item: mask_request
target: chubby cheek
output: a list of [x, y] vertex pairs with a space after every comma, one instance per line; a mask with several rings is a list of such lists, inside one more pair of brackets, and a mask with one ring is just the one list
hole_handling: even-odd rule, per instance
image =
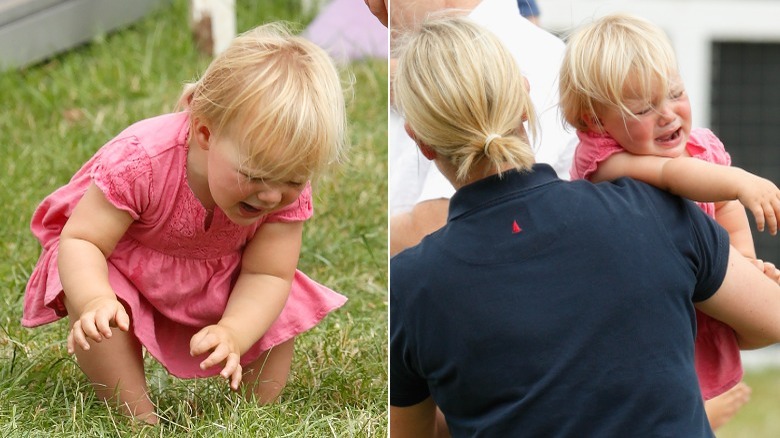
[[649, 119], [642, 119], [638, 120], [631, 120], [627, 122], [626, 131], [626, 135], [628, 139], [636, 143], [641, 143], [653, 140], [654, 126], [654, 121]]
[[224, 204], [233, 204], [241, 200], [246, 197], [242, 188], [242, 186], [234, 181], [226, 180], [222, 180], [216, 185], [216, 190], [212, 190], [215, 194], [215, 199], [218, 198]]
[[689, 104], [683, 107], [678, 113], [678, 114], [682, 120], [683, 127], [686, 132], [690, 132], [692, 121], [691, 109]]
[[650, 128], [643, 126], [636, 126], [627, 132], [630, 139], [637, 143], [642, 143], [653, 139], [653, 131], [651, 127]]
[[299, 189], [289, 189], [284, 191], [282, 199], [280, 203], [282, 207], [288, 206], [297, 200], [301, 194], [303, 190], [303, 188]]

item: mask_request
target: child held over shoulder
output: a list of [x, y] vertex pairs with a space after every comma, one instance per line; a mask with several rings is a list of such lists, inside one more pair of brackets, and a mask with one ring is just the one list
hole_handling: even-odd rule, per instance
[[294, 339], [344, 303], [347, 298], [312, 280], [296, 269], [301, 247], [303, 222], [313, 215], [311, 183], [342, 157], [346, 143], [345, 105], [339, 75], [332, 61], [324, 51], [278, 24], [268, 24], [239, 35], [195, 83], [186, 86], [180, 100], [181, 111], [136, 122], [102, 147], [66, 184], [47, 197], [36, 210], [30, 227], [44, 249], [26, 287], [23, 324], [31, 328], [68, 316], [71, 326], [66, 343], [99, 395], [125, 414], [153, 424], [158, 420], [144, 376], [143, 347], [174, 376], [185, 378], [222, 376], [232, 388], [261, 403], [273, 402], [285, 386], [292, 361]]
[[[586, 179], [596, 182], [623, 177], [631, 177], [692, 200], [729, 232], [731, 244], [774, 281], [780, 281], [780, 273], [772, 263], [757, 260], [745, 207], [753, 213], [759, 231], [768, 228], [772, 235], [777, 234], [777, 216], [780, 212], [780, 191], [773, 182], [731, 166], [731, 159], [720, 140], [709, 129], [691, 129], [691, 108], [670, 41], [660, 28], [640, 18], [623, 14], [615, 14], [602, 18], [578, 31], [569, 39], [560, 74], [561, 107], [566, 121], [576, 128], [580, 141], [575, 152], [571, 173], [572, 179]], [[743, 376], [738, 343], [731, 328], [697, 311], [698, 333], [696, 347], [696, 366], [704, 399], [709, 400], [736, 386]], [[723, 423], [710, 415], [710, 420], [715, 428]]]

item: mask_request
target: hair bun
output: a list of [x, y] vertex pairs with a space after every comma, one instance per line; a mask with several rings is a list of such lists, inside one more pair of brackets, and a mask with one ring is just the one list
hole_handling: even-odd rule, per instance
[[497, 139], [502, 137], [502, 135], [494, 133], [487, 135], [483, 148], [484, 150], [484, 154], [487, 155], [489, 147], [493, 140]]

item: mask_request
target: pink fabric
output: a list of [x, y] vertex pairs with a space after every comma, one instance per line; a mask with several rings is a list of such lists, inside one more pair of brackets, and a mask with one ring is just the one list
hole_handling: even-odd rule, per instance
[[301, 34], [306, 38], [326, 50], [331, 57], [340, 62], [344, 63], [365, 58], [387, 59], [388, 55], [388, 31], [370, 11], [361, 0], [332, 0], [322, 9], [318, 15]]
[[[262, 218], [250, 227], [233, 224], [217, 207], [208, 230], [203, 226], [207, 213], [188, 186], [186, 172], [188, 117], [187, 113], [175, 113], [144, 120], [131, 126], [102, 148], [76, 174], [69, 183], [48, 196], [34, 213], [30, 229], [43, 245], [43, 251], [27, 285], [22, 324], [29, 327], [46, 324], [66, 315], [57, 267], [57, 255], [59, 235], [72, 210], [89, 185], [94, 182], [112, 204], [130, 214], [135, 220], [108, 259], [109, 280], [115, 292], [131, 315], [133, 332], [150, 353], [174, 375], [185, 378], [211, 376], [219, 373], [219, 366], [202, 371], [198, 365], [205, 357], [190, 358], [189, 339], [203, 327], [217, 322], [221, 316], [239, 271], [243, 248], [263, 222], [307, 220], [313, 213], [310, 185], [306, 187], [297, 201], [280, 211]], [[256, 360], [263, 351], [290, 339], [314, 326], [329, 313], [346, 303], [345, 297], [313, 281], [300, 272], [296, 272], [290, 295], [282, 313], [265, 334], [240, 360], [245, 365]]]
[[[695, 344], [695, 367], [704, 399], [709, 399], [721, 394], [735, 385], [742, 379], [743, 373], [740, 353], [735, 334], [731, 327], [696, 310], [697, 334]], [[572, 179], [590, 179], [600, 163], [617, 153], [626, 152], [610, 135], [589, 133], [578, 131], [580, 142], [576, 149], [570, 174]], [[731, 165], [731, 159], [721, 141], [708, 129], [698, 128], [692, 130], [686, 148], [687, 152], [693, 157], [709, 162], [722, 165]], [[711, 217], [715, 218], [715, 203], [696, 203]]]

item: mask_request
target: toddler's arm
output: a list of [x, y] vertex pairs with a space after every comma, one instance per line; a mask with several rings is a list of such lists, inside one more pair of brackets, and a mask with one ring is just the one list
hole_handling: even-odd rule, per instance
[[58, 267], [68, 310], [75, 321], [68, 336], [68, 351], [72, 353], [76, 344], [85, 350], [89, 349], [88, 338], [99, 343], [103, 338], [111, 337], [111, 326], [117, 326], [126, 332], [129, 328], [129, 317], [114, 293], [108, 281], [108, 270], [106, 260], [133, 220], [129, 214], [114, 207], [93, 183], [75, 208], [62, 231], [59, 244]]
[[744, 208], [738, 201], [716, 202], [715, 215], [716, 221], [729, 233], [730, 243], [744, 256], [750, 259], [756, 259], [756, 254], [753, 240], [746, 213]]
[[716, 220], [722, 227], [728, 231], [731, 245], [737, 249], [743, 256], [747, 258], [770, 279], [775, 282], [780, 282], [780, 273], [774, 264], [757, 259], [751, 231], [748, 222], [744, 207], [738, 201], [728, 201], [723, 203], [717, 203], [716, 206], [715, 216]]
[[241, 380], [242, 371], [239, 362], [240, 356], [259, 340], [280, 314], [287, 300], [297, 265], [301, 246], [303, 222], [282, 223], [264, 223], [244, 250], [241, 270], [222, 317], [217, 324], [206, 327], [194, 335], [190, 343], [191, 355], [196, 356], [208, 352], [212, 352], [201, 364], [201, 368], [205, 369], [224, 362], [225, 364], [220, 374], [230, 381], [230, 386], [236, 391]]
[[694, 158], [686, 157], [670, 158], [646, 155], [635, 155], [628, 153], [617, 153], [601, 163], [591, 179], [595, 182], [613, 179], [624, 176], [631, 177], [695, 201], [704, 202], [713, 202], [737, 200], [753, 213], [759, 231], [763, 231], [766, 224], [772, 236], [777, 233], [778, 223], [777, 216], [780, 216], [780, 189], [772, 182], [738, 168], [710, 163]]

